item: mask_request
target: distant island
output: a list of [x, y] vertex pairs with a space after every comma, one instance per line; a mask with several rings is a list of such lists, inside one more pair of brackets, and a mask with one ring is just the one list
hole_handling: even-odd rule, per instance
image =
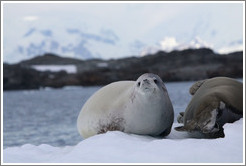
[[[37, 89], [47, 87], [59, 88], [72, 85], [79, 86], [88, 86], [105, 85], [114, 81], [127, 80], [136, 80], [141, 74], [149, 72], [154, 73], [160, 76], [164, 82], [179, 81], [194, 81], [219, 76], [225, 76], [235, 78], [243, 78], [243, 53], [242, 51], [225, 54], [217, 54], [210, 49], [206, 48], [201, 48], [199, 49], [188, 49], [180, 51], [176, 51], [168, 52], [160, 51], [154, 54], [148, 55], [141, 57], [131, 57], [119, 59], [102, 60], [102, 59], [81, 60], [72, 58], [67, 58], [48, 53], [28, 60], [22, 61], [16, 64], [3, 63], [3, 90], [33, 89]], [[52, 66], [57, 71], [51, 70], [45, 70]]]

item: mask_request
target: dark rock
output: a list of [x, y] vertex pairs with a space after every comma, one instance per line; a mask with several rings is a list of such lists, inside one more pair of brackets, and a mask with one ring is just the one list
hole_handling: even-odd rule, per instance
[[12, 90], [21, 89], [36, 89], [40, 87], [41, 85], [41, 80], [40, 82], [41, 77], [40, 73], [32, 69], [28, 68], [22, 67], [18, 64], [16, 65], [12, 65], [4, 64], [3, 67], [3, 73], [4, 71], [3, 78], [3, 89], [5, 90], [9, 90], [14, 89]]
[[[235, 52], [233, 53], [220, 55], [215, 53], [211, 50], [206, 48], [200, 49], [189, 49], [181, 51], [173, 51], [169, 53], [160, 51], [155, 54], [142, 57], [130, 57], [126, 58], [105, 60], [95, 59], [84, 61], [76, 59], [59, 57], [59, 56], [51, 54], [46, 54], [42, 56], [39, 56], [29, 60], [23, 61], [18, 64], [12, 65], [4, 64], [3, 69], [3, 90], [16, 89], [34, 89], [42, 87], [53, 87], [58, 88], [69, 85], [81, 85], [85, 86], [102, 85], [108, 84], [115, 81], [126, 80], [136, 80], [141, 74], [149, 72], [157, 74], [162, 78], [164, 82], [175, 81], [194, 81], [219, 76], [225, 76], [235, 78], [243, 78], [243, 52]], [[31, 68], [32, 65], [66, 65], [71, 64], [76, 65], [77, 69], [77, 74], [69, 74], [64, 71], [56, 72], [43, 72], [37, 71]]]

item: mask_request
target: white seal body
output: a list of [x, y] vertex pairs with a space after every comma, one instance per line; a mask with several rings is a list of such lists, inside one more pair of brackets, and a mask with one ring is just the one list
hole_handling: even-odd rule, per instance
[[114, 130], [118, 130], [129, 133], [138, 134], [157, 136], [165, 136], [169, 134], [173, 123], [174, 113], [172, 104], [168, 95], [167, 89], [161, 79], [157, 75], [146, 73], [139, 77], [137, 81], [121, 81], [112, 83], [102, 88], [89, 98], [83, 107], [78, 117], [77, 126], [79, 133], [85, 138], [101, 133]]

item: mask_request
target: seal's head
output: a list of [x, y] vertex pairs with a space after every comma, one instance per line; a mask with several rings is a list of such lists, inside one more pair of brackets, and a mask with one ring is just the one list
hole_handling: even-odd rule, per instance
[[166, 90], [166, 88], [163, 82], [160, 77], [154, 74], [150, 73], [146, 73], [142, 75], [137, 79], [137, 80], [135, 84], [136, 84], [136, 89], [139, 93], [146, 94], [150, 94], [155, 93], [160, 89], [167, 91]]
[[165, 136], [169, 134], [171, 130], [172, 125], [174, 116], [173, 107], [166, 88], [163, 82], [160, 77], [154, 74], [150, 73], [145, 73], [138, 78], [130, 90], [129, 89], [130, 95], [129, 101], [125, 107], [124, 118], [126, 122], [125, 129], [124, 131], [126, 132], [138, 134], [145, 134], [155, 136]]

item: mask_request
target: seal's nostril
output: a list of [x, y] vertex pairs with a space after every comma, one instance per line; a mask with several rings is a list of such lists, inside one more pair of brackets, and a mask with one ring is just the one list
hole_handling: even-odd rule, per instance
[[143, 84], [150, 84], [150, 81], [148, 79], [144, 79], [143, 82]]

